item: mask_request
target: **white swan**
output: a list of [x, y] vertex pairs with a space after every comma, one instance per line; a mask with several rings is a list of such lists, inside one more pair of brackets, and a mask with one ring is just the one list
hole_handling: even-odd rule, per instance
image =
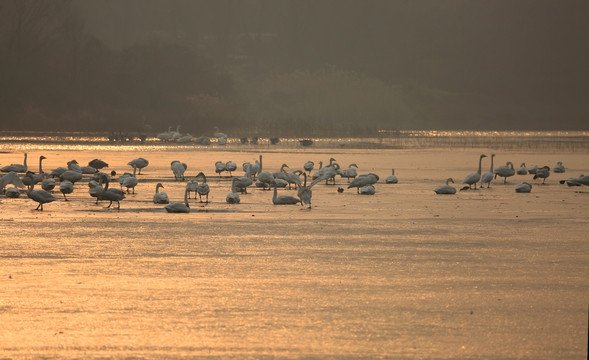
[[251, 164], [247, 163], [246, 165], [245, 163], [245, 175], [236, 179], [238, 180], [236, 184], [236, 189], [241, 192], [247, 194], [247, 187], [252, 186], [253, 182], [250, 175]]
[[230, 176], [232, 176], [232, 172], [236, 170], [237, 169], [237, 165], [236, 163], [232, 161], [228, 161], [226, 164], [226, 171], [228, 171]]
[[263, 167], [262, 156], [261, 154], [259, 157], [259, 162], [258, 181], [260, 182], [264, 185], [263, 188], [264, 190], [268, 185], [268, 191], [272, 185], [274, 184], [274, 178], [273, 174], [267, 171], [263, 171]]
[[565, 168], [562, 161], [558, 161], [556, 165], [553, 168], [553, 172], [556, 173], [563, 173], [565, 172]]
[[5, 191], [5, 196], [8, 198], [16, 198], [20, 197], [20, 191], [17, 187], [11, 186], [13, 187], [8, 187]]
[[285, 195], [277, 196], [277, 187], [275, 183], [274, 186], [274, 191], [272, 201], [274, 205], [295, 205], [302, 201], [301, 200], [292, 196], [288, 195]]
[[215, 172], [221, 176], [221, 173], [228, 170], [226, 168], [226, 163], [225, 163], [222, 161], [217, 161], [215, 164]]
[[312, 188], [315, 185], [325, 179], [321, 177], [320, 177], [314, 180], [307, 187], [307, 174], [303, 172], [302, 174], [304, 177], [304, 182], [301, 186], [300, 184], [297, 192], [297, 196], [298, 196], [301, 202], [301, 206], [308, 205], [309, 208], [311, 208]]
[[206, 203], [209, 203], [208, 196], [210, 192], [210, 188], [208, 184], [207, 183], [205, 174], [203, 172], [199, 172], [195, 178], [202, 177], [203, 181], [199, 184], [197, 186], [197, 192], [199, 196], [199, 201], [202, 202], [202, 196], [206, 196]]
[[546, 179], [546, 178], [550, 176], [550, 169], [548, 166], [544, 166], [537, 169], [536, 173], [533, 178], [534, 180], [538, 178], [542, 178], [543, 180], [542, 184], [544, 184]]
[[240, 197], [237, 191], [237, 189], [236, 185], [239, 180], [238, 178], [233, 178], [232, 181], [231, 191], [226, 197], [226, 202], [230, 204], [236, 204], [240, 203]]
[[103, 190], [102, 183], [102, 179], [98, 180], [100, 181], [93, 180], [89, 180], [88, 184], [89, 189], [88, 192], [90, 196], [96, 198], [96, 202], [94, 203], [98, 204], [98, 201], [101, 194]]
[[[0, 178], [0, 192], [4, 191], [4, 188], [9, 184], [11, 184], [17, 187], [24, 188], [25, 186], [24, 182], [21, 179], [16, 172], [12, 171], [7, 174], [1, 177]], [[8, 189], [7, 188], [5, 193], [8, 197], [7, 191], [8, 193]], [[11, 190], [12, 193], [15, 190]]]
[[448, 178], [445, 185], [441, 185], [435, 188], [434, 191], [437, 194], [454, 194], [456, 193], [456, 189], [448, 184], [450, 182], [454, 183], [454, 180], [452, 178]]
[[[34, 190], [34, 184], [35, 186], [34, 182], [31, 187], [27, 192], [27, 196], [31, 199], [35, 201], [39, 204], [35, 210], [43, 210], [43, 204], [52, 202], [56, 200], [58, 200], [54, 197], [48, 192], [44, 190]], [[32, 174], [27, 172], [27, 176], [32, 176]]]
[[13, 171], [17, 173], [23, 172], [27, 172], [28, 168], [27, 163], [27, 153], [24, 153], [24, 160], [23, 164], [13, 164], [5, 166], [0, 169], [1, 172], [5, 172], [7, 173]]
[[196, 200], [197, 193], [198, 183], [199, 185], [197, 178], [195, 177], [194, 179], [188, 180], [187, 185], [188, 193], [188, 197], [190, 200], [190, 193], [193, 192], [194, 192], [194, 197]]
[[117, 209], [120, 209], [120, 201], [125, 198], [125, 194], [122, 190], [115, 188], [109, 188], [110, 181], [106, 176], [102, 176], [102, 180], [106, 183], [99, 197], [100, 200], [106, 200], [110, 201], [110, 202], [107, 208], [111, 207], [113, 202], [116, 201], [117, 203]]
[[135, 165], [139, 171], [138, 174], [141, 175], [141, 170], [149, 165], [149, 161], [143, 158], [136, 158], [127, 163], [127, 165], [133, 166]]
[[66, 194], [70, 194], [73, 192], [74, 188], [74, 187], [73, 183], [67, 180], [65, 180], [60, 183], [60, 191], [64, 196], [65, 201], [69, 201], [66, 196]]
[[159, 189], [164, 187], [163, 186], [160, 182], [156, 186], [155, 195], [154, 193], [153, 200], [154, 204], [167, 204], [169, 203], [169, 199], [167, 193], [163, 192], [159, 192]]
[[177, 160], [175, 160], [171, 162], [171, 168], [174, 174], [175, 180], [179, 180], [180, 179], [184, 180], [184, 174], [187, 169], [187, 165]]
[[395, 170], [393, 167], [392, 172], [392, 174], [385, 179], [385, 183], [390, 184], [397, 184], [398, 182], [398, 180], [395, 174]]
[[82, 173], [82, 171], [81, 167], [78, 162], [75, 159], [68, 162], [67, 161], [68, 169], [69, 170], [75, 171], [77, 172]]
[[[341, 169], [337, 170], [337, 173], [343, 178], [347, 178], [348, 184], [350, 181], [350, 179], [353, 179], [357, 177], [357, 171], [356, 169], [358, 168], [357, 164], [353, 163], [349, 164], [347, 169]], [[393, 168], [393, 172], [394, 174], [394, 170]]]
[[524, 183], [518, 184], [515, 187], [515, 192], [520, 193], [530, 193], [532, 188], [532, 185], [526, 182], [522, 182]]
[[188, 188], [186, 188], [185, 191], [184, 198], [184, 202], [173, 202], [165, 206], [165, 210], [169, 213], [189, 213], [190, 209], [188, 201]]
[[479, 159], [479, 163], [478, 170], [477, 172], [467, 175], [462, 183], [463, 184], [467, 184], [468, 188], [472, 188], [473, 183], [476, 191], [476, 183], [480, 180], [481, 176], [481, 172], [482, 158], [486, 157], [486, 155], [485, 154], [481, 154]]
[[127, 194], [129, 194], [129, 189], [133, 189], [133, 195], [135, 186], [137, 186], [138, 182], [136, 175], [137, 168], [136, 165], [133, 165], [133, 174], [124, 178], [122, 183], [122, 187], [126, 187], [127, 189]]
[[314, 162], [312, 161], [307, 161], [303, 166], [304, 170], [308, 172], [309, 176], [311, 174], [309, 173], [313, 170], [314, 166]]
[[502, 166], [494, 170], [495, 177], [500, 176], [500, 177], [504, 177], [504, 184], [506, 184], [506, 181], [507, 177], [511, 177], [515, 174], [515, 170], [512, 161], [507, 161], [506, 166]]
[[172, 137], [172, 135], [171, 126], [169, 126], [167, 131], [157, 134], [156, 137], [157, 138], [163, 141], [167, 141], [171, 139]]
[[520, 167], [517, 169], [516, 173], [519, 175], [527, 175], [528, 173], [525, 163], [521, 163]]
[[373, 173], [368, 173], [370, 174], [366, 174], [360, 175], [355, 179], [348, 185], [348, 189], [355, 187], [357, 188], [357, 192], [359, 195], [360, 191], [360, 188], [370, 184], [371, 185], [377, 183], [379, 179], [379, 176]]
[[485, 183], [488, 185], [487, 188], [491, 187], [490, 186], [491, 180], [492, 182], [494, 175], [493, 170], [493, 161], [495, 154], [491, 154], [491, 163], [489, 172], [482, 174], [480, 182], [480, 187], [482, 188]]
[[370, 184], [363, 186], [360, 190], [360, 194], [363, 195], [374, 195], [375, 193], [375, 189], [373, 185], [371, 184]]
[[67, 180], [73, 183], [79, 181], [83, 178], [83, 174], [80, 172], [73, 170], [66, 170], [66, 171], [62, 173], [59, 177], [61, 181]]
[[97, 170], [97, 171], [101, 169], [109, 166], [107, 163], [99, 159], [94, 159], [90, 161], [89, 160], [88, 166], [89, 166]]
[[41, 183], [41, 187], [43, 190], [50, 191], [54, 189], [56, 185], [56, 183], [54, 179], [52, 178], [46, 178], [48, 179], [44, 179]]

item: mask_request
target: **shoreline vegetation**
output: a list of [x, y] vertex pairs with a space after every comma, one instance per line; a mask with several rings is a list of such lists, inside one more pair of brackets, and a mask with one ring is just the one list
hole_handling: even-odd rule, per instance
[[308, 149], [350, 148], [355, 149], [410, 149], [453, 148], [460, 149], [491, 148], [505, 150], [561, 151], [584, 152], [589, 151], [589, 131], [446, 131], [380, 130], [373, 136], [349, 137], [324, 137], [306, 138], [313, 141], [311, 145], [304, 146], [301, 141], [304, 138], [290, 137], [262, 137], [256, 138], [257, 143], [252, 143], [253, 137], [228, 137], [225, 144], [221, 144], [217, 138], [211, 136], [209, 145], [200, 144], [193, 141], [162, 141], [154, 135], [127, 135], [124, 141], [113, 139], [113, 133], [83, 132], [48, 132], [26, 131], [0, 131], [0, 150], [6, 151], [20, 144], [26, 144], [41, 149], [47, 146], [85, 146], [83, 145], [114, 147], [120, 148], [142, 146], [148, 147], [152, 149], [161, 147], [167, 149], [176, 147], [183, 150], [194, 148], [201, 150], [211, 149], [218, 150], [223, 148], [229, 151], [270, 148], [285, 149], [295, 148]]

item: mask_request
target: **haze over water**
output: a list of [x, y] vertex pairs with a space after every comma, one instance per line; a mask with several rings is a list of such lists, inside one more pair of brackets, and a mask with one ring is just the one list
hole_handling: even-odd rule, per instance
[[[145, 143], [112, 143], [93, 135], [53, 135], [50, 140], [31, 133], [0, 137], [0, 166], [22, 162], [23, 151], [28, 151], [28, 166], [36, 172], [40, 155], [48, 157], [42, 164], [46, 172], [76, 158], [81, 165], [99, 157], [120, 175], [131, 168], [126, 163], [137, 157], [147, 158], [151, 164], [142, 170], [135, 193], [126, 195], [119, 210], [107, 209], [107, 201], [96, 205], [88, 193], [88, 174], [77, 184], [67, 203], [59, 191], [42, 212], [32, 210], [38, 205], [23, 194], [17, 200], [0, 196], [0, 278], [4, 291], [0, 292], [0, 353], [9, 358], [127, 358], [399, 358], [580, 359], [586, 355], [589, 254], [586, 244], [587, 189], [559, 185], [559, 180], [588, 172], [589, 156], [585, 133], [499, 134], [495, 137], [455, 134], [440, 140], [440, 136], [406, 136], [353, 139], [316, 139], [311, 147], [302, 147], [296, 139], [281, 139], [279, 144], [242, 145], [233, 140], [226, 146], [165, 145], [149, 138]], [[336, 186], [319, 184], [313, 188], [313, 208], [273, 205], [271, 192], [252, 187], [237, 206], [225, 203], [231, 178], [214, 173], [216, 160], [237, 162], [241, 176], [241, 163], [258, 159], [261, 153], [265, 170], [276, 171], [283, 162], [296, 169], [308, 160], [328, 162], [333, 156], [342, 167], [356, 162], [359, 173], [379, 173], [375, 196], [358, 195], [338, 176]], [[495, 153], [495, 167], [511, 162], [552, 166], [562, 160], [568, 170], [563, 174], [551, 174], [544, 186], [530, 175], [494, 180], [489, 189], [459, 192], [452, 196], [438, 196], [431, 190], [452, 176], [458, 183], [477, 168], [479, 153]], [[185, 182], [175, 181], [169, 166], [172, 159], [187, 163], [187, 180], [203, 170], [211, 188], [209, 204], [190, 199], [190, 214], [169, 214], [152, 202], [156, 183], [162, 182], [171, 201], [182, 201]], [[534, 184], [531, 194], [516, 194], [513, 187], [524, 180]], [[394, 167], [399, 184], [383, 183]], [[447, 147], [459, 138], [464, 147]], [[297, 194], [292, 190], [280, 189], [279, 194]], [[488, 158], [483, 160], [483, 172], [489, 168]]]

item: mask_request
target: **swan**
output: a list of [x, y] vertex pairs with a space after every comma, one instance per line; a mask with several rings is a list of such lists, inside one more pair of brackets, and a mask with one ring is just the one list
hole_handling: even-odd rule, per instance
[[39, 173], [35, 175], [34, 174], [33, 180], [35, 183], [36, 184], [43, 181], [45, 177], [45, 173], [43, 172], [42, 165], [42, 161], [46, 159], [46, 157], [44, 156], [40, 156], [39, 161]]
[[227, 137], [218, 137], [217, 140], [218, 140], [217, 143], [219, 145], [226, 145], [227, 141]]
[[[349, 184], [351, 178], [352, 179], [353, 179], [357, 177], [357, 171], [356, 169], [358, 168], [357, 164], [353, 163], [349, 164], [347, 169], [339, 170], [336, 172], [343, 178], [347, 178]], [[393, 172], [394, 174], [394, 170], [393, 168]]]
[[528, 173], [525, 163], [521, 163], [520, 167], [517, 169], [516, 173], [519, 175], [527, 175]]
[[251, 164], [247, 163], [245, 167], [246, 174], [242, 177], [236, 178], [238, 181], [236, 184], [236, 189], [241, 192], [247, 194], [247, 187], [252, 185], [254, 183], [253, 182], [250, 175]]
[[67, 180], [73, 183], [74, 183], [82, 179], [83, 175], [82, 173], [74, 170], [66, 170], [66, 171], [62, 173], [59, 177], [61, 181]]
[[395, 169], [392, 169], [392, 174], [385, 179], [385, 183], [390, 184], [397, 184], [398, 182], [398, 180], [396, 176], [395, 175]]
[[220, 132], [218, 127], [214, 125], [213, 130], [214, 128], [213, 137], [220, 138], [228, 138], [228, 136], [224, 133]]
[[187, 133], [186, 135], [182, 136], [179, 138], [177, 140], [178, 143], [184, 143], [192, 141], [193, 137], [191, 134]]
[[578, 182], [584, 185], [589, 186], [589, 175], [581, 175], [575, 180]]
[[177, 125], [177, 126], [176, 130], [171, 132], [170, 134], [171, 140], [177, 140], [182, 136], [180, 132], [179, 133], [180, 125]]
[[97, 170], [97, 171], [101, 169], [109, 166], [107, 163], [99, 159], [93, 159], [88, 163], [88, 167], [89, 166]]
[[175, 160], [171, 162], [171, 168], [174, 174], [175, 178], [175, 180], [179, 180], [180, 178], [184, 181], [184, 173], [187, 169], [187, 165], [185, 163], [181, 163], [180, 161]]
[[474, 183], [475, 191], [476, 189], [476, 183], [480, 180], [481, 176], [481, 172], [482, 158], [487, 157], [485, 154], [481, 154], [479, 160], [479, 165], [478, 170], [476, 173], [472, 173], [466, 176], [462, 184], [467, 184], [470, 189]]
[[[38, 210], [42, 211], [43, 209], [43, 204], [52, 202], [56, 200], [58, 200], [54, 197], [48, 192], [44, 190], [34, 190], [34, 188], [35, 184], [33, 183], [30, 188], [27, 192], [27, 196], [31, 199], [39, 203], [39, 204], [35, 210]], [[26, 176], [32, 176], [32, 174], [28, 172]]]
[[548, 166], [544, 166], [537, 169], [536, 173], [533, 178], [534, 180], [538, 178], [542, 178], [543, 180], [542, 184], [546, 183], [545, 182], [545, 179], [550, 176], [550, 169]]
[[99, 200], [109, 200], [110, 202], [108, 208], [110, 208], [114, 200], [117, 202], [117, 209], [120, 209], [120, 201], [125, 198], [125, 194], [122, 190], [115, 188], [109, 188], [109, 183], [110, 183], [109, 179], [103, 175], [102, 180], [106, 183], [99, 197]]
[[41, 183], [41, 187], [43, 190], [50, 191], [54, 189], [56, 185], [55, 180], [52, 178], [47, 178], [49, 179], [44, 179]]
[[172, 135], [171, 126], [169, 126], [167, 131], [157, 134], [156, 136], [159, 140], [166, 141], [170, 140], [172, 137]]
[[435, 188], [434, 191], [437, 194], [454, 194], [456, 193], [456, 189], [448, 184], [450, 182], [454, 183], [454, 180], [452, 178], [448, 178], [445, 185], [441, 185]]
[[16, 198], [20, 197], [20, 193], [19, 189], [13, 186], [12, 187], [8, 187], [5, 191], [5, 196], [8, 198]]
[[136, 173], [137, 169], [136, 165], [133, 165], [133, 174], [124, 178], [122, 183], [121, 186], [127, 188], [127, 194], [129, 194], [129, 189], [132, 188], [133, 190], [133, 195], [134, 193], [134, 189], [137, 184], [138, 184], [138, 180], [136, 176]]
[[68, 170], [67, 168], [63, 167], [59, 167], [57, 168], [52, 170], [48, 177], [50, 177], [54, 178], [57, 177], [59, 178], [64, 172]]
[[274, 178], [275, 179], [281, 179], [287, 181], [288, 184], [289, 178], [289, 177], [284, 169], [286, 166], [288, 169], [288, 165], [284, 163], [283, 163], [280, 168], [280, 170], [272, 173], [272, 175]]
[[539, 168], [538, 165], [534, 165], [533, 167], [528, 169], [528, 173], [531, 174], [536, 174], [537, 169]]
[[236, 170], [237, 169], [237, 165], [236, 163], [232, 161], [228, 161], [226, 164], [226, 171], [228, 171], [230, 176], [232, 176], [232, 172]]
[[203, 172], [199, 172], [195, 178], [202, 177], [203, 179], [202, 183], [198, 184], [197, 187], [197, 192], [199, 195], [199, 201], [202, 202], [202, 196], [206, 196], [206, 203], [208, 203], [209, 202], [208, 197], [210, 191], [210, 187], [207, 183], [205, 174]]
[[375, 183], [379, 180], [379, 176], [373, 173], [368, 173], [370, 174], [366, 174], [360, 175], [355, 179], [348, 185], [348, 189], [355, 187], [357, 188], [357, 192], [359, 195], [360, 191], [360, 188], [370, 184], [371, 185]]
[[75, 159], [68, 162], [67, 161], [68, 170], [76, 171], [77, 172], [82, 173], [81, 167], [80, 166], [76, 160]]
[[526, 182], [522, 182], [524, 183], [518, 184], [515, 187], [515, 192], [520, 193], [530, 193], [531, 191], [532, 185]]
[[274, 184], [274, 191], [272, 201], [274, 205], [295, 205], [302, 201], [298, 198], [289, 195], [285, 195], [277, 196], [277, 186], [278, 185]]
[[309, 208], [311, 208], [312, 188], [315, 185], [323, 180], [325, 180], [321, 177], [314, 180], [307, 187], [307, 174], [303, 172], [302, 174], [304, 178], [304, 182], [303, 185], [299, 185], [299, 188], [297, 192], [297, 195], [300, 200], [301, 204], [301, 206], [308, 205]]
[[81, 169], [82, 174], [94, 174], [98, 171], [96, 169], [90, 166], [82, 166]]
[[24, 153], [24, 160], [23, 164], [13, 164], [5, 166], [0, 169], [1, 172], [9, 173], [9, 172], [13, 171], [17, 173], [23, 172], [27, 172], [28, 168], [27, 163], [27, 153]]
[[22, 187], [20, 188], [26, 187], [24, 183], [21, 179], [16, 172], [12, 171], [7, 174], [1, 177], [0, 178], [0, 191], [1, 191], [9, 184], [11, 184], [17, 187]]
[[73, 191], [74, 187], [73, 183], [67, 180], [65, 180], [60, 183], [60, 191], [64, 196], [65, 201], [69, 201], [66, 196], [66, 194], [71, 194]]
[[487, 188], [489, 188], [494, 175], [493, 170], [493, 161], [495, 154], [491, 154], [491, 163], [489, 172], [482, 174], [480, 182], [480, 187], [482, 188], [485, 183], [487, 183]]
[[303, 167], [306, 172], [310, 175], [310, 174], [314, 167], [314, 162], [312, 161], [308, 161], [304, 163]]
[[194, 192], [194, 198], [196, 199], [197, 190], [198, 186], [198, 181], [195, 176], [195, 178], [194, 179], [188, 180], [187, 185], [188, 193], [188, 197], [190, 200], [190, 193], [193, 192]]
[[562, 161], [558, 161], [556, 165], [553, 167], [553, 171], [556, 173], [563, 173], [565, 172], [565, 168]]
[[[323, 164], [323, 163], [324, 162], [320, 161], [320, 166], [318, 170], [313, 174], [312, 178], [313, 180], [319, 177], [323, 177], [326, 171], [330, 171], [333, 169], [329, 169], [327, 168], [332, 168], [333, 166], [334, 161], [337, 161], [333, 158], [330, 158], [330, 163], [324, 169]], [[327, 183], [328, 178], [329, 180], [329, 176], [326, 180], [326, 185]]]
[[373, 185], [371, 184], [370, 184], [363, 186], [360, 190], [360, 194], [363, 195], [374, 195], [375, 193], [375, 189]]
[[233, 178], [232, 181], [231, 191], [226, 197], [226, 202], [230, 204], [236, 204], [240, 203], [240, 197], [237, 191], [237, 189], [236, 185], [239, 180], [239, 178]]
[[264, 185], [263, 188], [264, 189], [266, 188], [266, 184], [268, 186], [268, 190], [270, 190], [270, 186], [275, 183], [274, 182], [274, 177], [271, 173], [267, 171], [263, 171], [262, 155], [260, 155], [259, 158], [259, 164], [258, 181], [259, 181]]
[[160, 182], [156, 186], [155, 195], [154, 193], [153, 200], [154, 204], [167, 204], [169, 203], [169, 199], [167, 193], [163, 192], [159, 192], [159, 189], [164, 187], [163, 186]]
[[502, 166], [494, 170], [495, 177], [500, 176], [500, 177], [504, 177], [504, 184], [506, 184], [506, 181], [507, 177], [511, 177], [515, 174], [515, 170], [512, 162], [508, 161], [506, 164], [506, 166]]
[[139, 171], [138, 174], [141, 175], [141, 170], [149, 165], [149, 161], [143, 158], [136, 158], [127, 163], [127, 165], [133, 166], [135, 165]]
[[215, 172], [221, 176], [221, 173], [227, 170], [226, 168], [226, 164], [225, 163], [221, 161], [217, 161], [215, 164]]
[[251, 168], [250, 169], [253, 180], [256, 180], [257, 175], [260, 171], [260, 162], [257, 160], [255, 160], [254, 164], [251, 164]]
[[95, 198], [96, 198], [96, 204], [98, 204], [98, 201], [101, 194], [103, 190], [102, 184], [102, 180], [97, 181], [95, 180], [90, 180], [88, 183], [89, 190], [88, 191], [90, 195], [91, 196]]
[[300, 175], [304, 173], [303, 172], [302, 170], [294, 170], [296, 171], [286, 172], [285, 170], [286, 178], [287, 176], [288, 186], [290, 190], [291, 188], [291, 184], [294, 184], [295, 189], [302, 185], [302, 181], [300, 177]]
[[185, 191], [184, 198], [184, 202], [173, 202], [165, 206], [165, 210], [169, 213], [189, 213], [190, 209], [188, 201], [188, 188], [186, 188]]

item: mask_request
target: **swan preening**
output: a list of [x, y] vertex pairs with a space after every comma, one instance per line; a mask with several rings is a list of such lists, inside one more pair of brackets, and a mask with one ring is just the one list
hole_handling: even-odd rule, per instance
[[136, 158], [127, 163], [127, 165], [134, 166], [139, 170], [138, 174], [141, 175], [141, 170], [149, 165], [149, 161], [143, 158]]
[[448, 184], [450, 182], [454, 183], [454, 180], [452, 178], [448, 178], [446, 181], [445, 185], [441, 185], [435, 188], [434, 191], [437, 194], [454, 194], [456, 193], [456, 189]]
[[546, 179], [546, 178], [550, 176], [550, 169], [548, 166], [545, 166], [538, 168], [533, 178], [534, 180], [540, 178], [544, 179], [543, 180], [542, 184], [544, 184]]
[[226, 202], [230, 204], [236, 204], [240, 203], [240, 197], [237, 191], [237, 189], [236, 185], [239, 181], [239, 178], [233, 178], [232, 181], [231, 191], [226, 197]]
[[307, 187], [307, 174], [303, 172], [304, 183], [298, 187], [297, 195], [301, 202], [301, 206], [308, 205], [309, 208], [311, 208], [312, 187], [323, 180], [325, 179], [322, 176], [314, 180]]
[[174, 174], [175, 180], [184, 180], [184, 174], [187, 169], [187, 165], [177, 160], [175, 160], [171, 162], [171, 168]]
[[360, 189], [365, 186], [374, 184], [378, 182], [379, 178], [379, 176], [373, 173], [368, 173], [370, 174], [366, 174], [360, 175], [355, 179], [348, 185], [348, 189], [355, 187], [357, 188], [357, 193], [360, 194]]

